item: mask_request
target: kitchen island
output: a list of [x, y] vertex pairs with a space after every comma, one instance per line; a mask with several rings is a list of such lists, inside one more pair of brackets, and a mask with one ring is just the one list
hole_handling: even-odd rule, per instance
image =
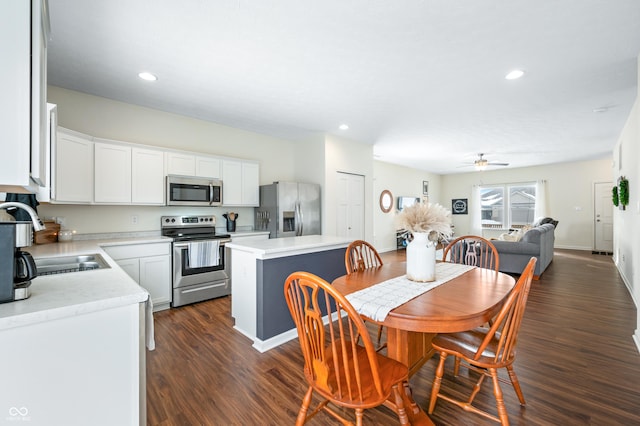
[[344, 257], [346, 249], [351, 240], [346, 238], [331, 236], [312, 235], [308, 236], [245, 241], [228, 243], [226, 247], [231, 250], [231, 262], [233, 275], [232, 294], [232, 316], [235, 320], [234, 328], [254, 341], [253, 347], [262, 353], [298, 336], [284, 297], [284, 280], [294, 271], [305, 271], [313, 273], [330, 282], [345, 273]]
[[[146, 424], [146, 342], [153, 348], [152, 320], [148, 306], [149, 293], [133, 281], [102, 248], [101, 244], [117, 244], [122, 241], [102, 241], [91, 240], [39, 245], [26, 248], [35, 258], [100, 254], [109, 267], [94, 270], [39, 276], [32, 281], [29, 298], [0, 305], [0, 363], [5, 366], [0, 394], [0, 410], [8, 421], [27, 421], [31, 424], [100, 425], [131, 425]], [[125, 240], [127, 242], [155, 242], [158, 238]]]

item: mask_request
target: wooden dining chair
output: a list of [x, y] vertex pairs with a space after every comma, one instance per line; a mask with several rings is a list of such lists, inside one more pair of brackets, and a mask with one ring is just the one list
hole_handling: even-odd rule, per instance
[[[347, 275], [357, 271], [362, 271], [366, 269], [382, 266], [383, 262], [377, 250], [369, 243], [363, 240], [355, 240], [348, 245], [345, 254], [345, 266]], [[379, 325], [377, 333], [377, 343], [379, 347], [378, 351], [386, 346], [381, 344], [383, 326]]]
[[349, 244], [345, 253], [345, 266], [347, 274], [350, 274], [356, 271], [362, 271], [369, 268], [382, 266], [383, 262], [380, 256], [374, 247], [364, 240], [355, 240]]
[[[515, 359], [517, 338], [524, 313], [537, 258], [532, 257], [509, 295], [490, 328], [480, 327], [469, 331], [454, 333], [438, 334], [432, 341], [433, 348], [440, 356], [433, 383], [428, 412], [432, 414], [438, 397], [461, 407], [465, 410], [476, 413], [505, 425], [509, 424], [507, 413], [499, 383], [506, 380], [498, 377], [498, 369], [503, 368], [507, 370], [510, 381], [517, 395], [521, 405], [525, 405], [525, 400], [513, 366]], [[448, 355], [452, 355], [471, 370], [481, 374], [468, 400], [461, 401], [440, 392], [445, 362]], [[483, 411], [472, 405], [474, 399], [480, 390], [485, 377], [490, 377], [493, 382], [493, 389], [496, 401], [498, 416]], [[458, 363], [454, 369], [454, 376], [458, 375]]]
[[[304, 359], [304, 375], [309, 385], [297, 417], [296, 426], [303, 425], [323, 409], [344, 425], [353, 424], [332, 407], [330, 403], [345, 408], [355, 409], [356, 425], [362, 425], [363, 410], [381, 405], [388, 399], [395, 405], [400, 423], [405, 426], [409, 423], [402, 396], [405, 384], [408, 380], [408, 367], [376, 352], [363, 320], [344, 296], [323, 279], [307, 272], [294, 272], [286, 279], [284, 287], [285, 298], [296, 327]], [[312, 412], [308, 412], [314, 391], [323, 399]]]
[[493, 243], [483, 237], [470, 235], [465, 235], [452, 240], [445, 248], [443, 252], [443, 260], [450, 262], [476, 266], [488, 269], [494, 269], [497, 273], [499, 270], [499, 254]]

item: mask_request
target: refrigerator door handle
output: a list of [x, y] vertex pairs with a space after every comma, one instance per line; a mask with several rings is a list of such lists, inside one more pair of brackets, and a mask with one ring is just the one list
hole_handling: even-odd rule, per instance
[[303, 235], [304, 229], [304, 220], [300, 202], [297, 203], [298, 219], [299, 227], [299, 231], [298, 235], [301, 236]]

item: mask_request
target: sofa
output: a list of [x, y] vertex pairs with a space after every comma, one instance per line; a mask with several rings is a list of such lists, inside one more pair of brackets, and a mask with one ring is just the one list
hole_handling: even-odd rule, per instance
[[521, 274], [529, 260], [533, 256], [537, 258], [534, 274], [534, 279], [537, 281], [545, 270], [553, 260], [555, 236], [555, 226], [553, 222], [548, 222], [533, 227], [524, 233], [518, 241], [511, 241], [491, 240], [499, 254], [499, 269], [501, 272]]

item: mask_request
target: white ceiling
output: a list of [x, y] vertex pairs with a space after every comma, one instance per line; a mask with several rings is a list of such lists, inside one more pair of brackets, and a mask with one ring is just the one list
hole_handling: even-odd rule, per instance
[[[611, 153], [637, 95], [637, 58], [640, 51], [640, 0], [399, 0], [49, 0], [52, 32], [47, 75], [52, 85], [297, 141], [310, 132], [330, 133], [373, 145], [376, 158], [437, 173], [471, 172], [473, 167], [460, 167], [482, 152], [489, 161], [507, 162], [516, 167], [600, 158]], [[160, 78], [155, 83], [144, 82], [136, 77], [139, 71], [151, 71]], [[520, 80], [504, 80], [505, 73], [517, 67], [527, 72]], [[344, 132], [337, 127], [344, 122], [351, 127]]]

